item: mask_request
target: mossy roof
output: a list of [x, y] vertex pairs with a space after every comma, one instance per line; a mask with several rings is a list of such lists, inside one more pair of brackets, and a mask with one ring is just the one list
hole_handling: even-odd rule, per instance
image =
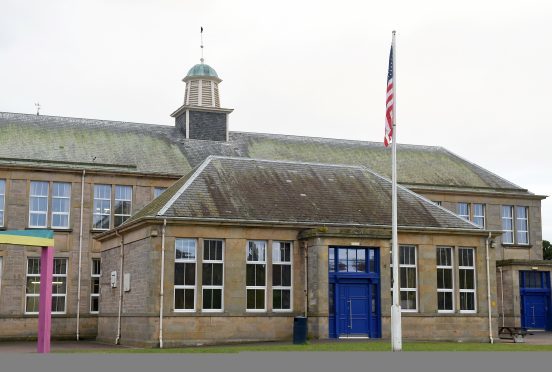
[[[255, 133], [229, 132], [229, 142], [186, 139], [178, 129], [173, 126], [132, 123], [127, 122], [7, 113], [0, 113], [0, 165], [86, 169], [98, 169], [120, 173], [161, 174], [177, 177], [184, 175], [211, 155], [237, 157], [364, 166], [389, 178], [391, 169], [390, 150], [383, 147], [381, 143], [373, 142]], [[407, 185], [431, 185], [448, 187], [493, 190], [505, 190], [526, 193], [526, 190], [460, 157], [441, 147], [398, 144], [398, 182]]]
[[[180, 218], [215, 221], [257, 223], [282, 223], [304, 225], [379, 226], [391, 226], [391, 182], [361, 166], [332, 165], [300, 162], [278, 161], [210, 156], [193, 172], [183, 178], [128, 221], [129, 223], [143, 217]], [[480, 230], [477, 226], [403, 187], [398, 188], [398, 223], [401, 227], [473, 230]]]

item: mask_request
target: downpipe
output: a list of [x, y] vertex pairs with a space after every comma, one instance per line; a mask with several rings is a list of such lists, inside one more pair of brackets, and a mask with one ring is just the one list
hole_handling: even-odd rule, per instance
[[159, 324], [159, 346], [161, 350], [163, 347], [163, 320], [164, 298], [164, 273], [165, 267], [164, 269], [165, 257], [165, 247], [166, 225], [167, 221], [165, 218], [163, 221], [162, 233], [161, 252], [161, 262], [160, 285], [160, 301]]
[[488, 316], [489, 340], [490, 344], [494, 344], [492, 325], [492, 319], [491, 296], [490, 272], [490, 264], [489, 247], [492, 235], [489, 231], [489, 235], [486, 241], [486, 264], [487, 286], [487, 294]]
[[124, 241], [123, 236], [119, 234], [118, 230], [115, 230], [115, 234], [120, 238], [120, 269], [118, 281], [117, 285], [119, 286], [119, 294], [118, 311], [117, 334], [115, 341], [115, 344], [118, 345], [120, 344], [121, 334], [121, 318], [122, 312], [123, 290], [123, 273], [124, 250]]
[[82, 261], [83, 233], [83, 219], [84, 197], [84, 184], [86, 171], [83, 169], [81, 180], [81, 190], [80, 213], [80, 221], [79, 242], [78, 265], [77, 295], [77, 303], [76, 326], [76, 340], [79, 341], [80, 337], [80, 313], [81, 291], [81, 283]]

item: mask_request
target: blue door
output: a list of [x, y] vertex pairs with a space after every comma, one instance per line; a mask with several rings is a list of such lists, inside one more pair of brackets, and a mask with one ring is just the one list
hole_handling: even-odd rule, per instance
[[523, 311], [524, 327], [532, 329], [545, 329], [547, 321], [547, 306], [546, 302], [547, 296], [543, 294], [525, 294], [523, 300]]
[[548, 272], [534, 271], [520, 271], [521, 317], [521, 323], [523, 328], [549, 330], [551, 329], [550, 302], [550, 277]]
[[329, 285], [328, 289], [329, 301], [329, 335], [334, 338], [341, 337], [345, 338], [356, 337], [377, 338], [381, 336], [380, 292], [379, 275], [379, 249], [373, 248], [330, 247], [328, 256], [329, 270]]
[[370, 305], [370, 296], [369, 291], [370, 287], [363, 283], [361, 284], [344, 284], [339, 286], [339, 322], [338, 326], [339, 332], [339, 337], [370, 337], [370, 326], [371, 322]]

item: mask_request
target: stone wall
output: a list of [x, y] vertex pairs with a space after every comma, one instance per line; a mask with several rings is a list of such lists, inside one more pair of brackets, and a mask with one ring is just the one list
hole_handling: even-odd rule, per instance
[[[0, 179], [6, 180], [5, 214], [3, 229], [23, 230], [28, 228], [29, 195], [30, 181], [64, 182], [71, 183], [70, 228], [54, 230], [55, 248], [55, 257], [67, 258], [67, 291], [66, 314], [53, 315], [52, 334], [54, 338], [76, 338], [76, 320], [77, 306], [81, 189], [81, 172], [57, 172], [22, 170], [13, 169], [7, 170], [0, 170]], [[128, 185], [133, 186], [133, 211], [136, 211], [152, 200], [154, 187], [167, 187], [173, 183], [174, 179], [162, 178], [101, 174], [87, 171], [85, 178], [83, 218], [80, 318], [80, 335], [83, 339], [96, 337], [97, 315], [90, 313], [91, 259], [100, 257], [100, 245], [94, 242], [93, 237], [99, 233], [92, 229], [93, 197], [93, 184], [99, 184]], [[8, 245], [0, 245], [0, 253], [3, 263], [0, 287], [0, 339], [35, 338], [37, 334], [37, 315], [25, 314], [25, 301], [27, 262], [28, 257], [40, 257], [40, 249], [36, 248]], [[48, 220], [50, 224], [51, 199], [52, 187], [50, 183], [49, 212]]]

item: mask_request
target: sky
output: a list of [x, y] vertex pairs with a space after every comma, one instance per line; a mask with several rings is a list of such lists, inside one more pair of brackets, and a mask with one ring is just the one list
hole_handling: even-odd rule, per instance
[[[172, 112], [183, 104], [184, 84], [181, 80], [200, 57], [200, 27], [204, 27], [205, 62], [215, 68], [221, 78], [221, 106], [235, 109], [230, 118], [230, 130], [378, 141], [383, 140], [387, 65], [392, 30], [397, 30], [396, 78], [397, 142], [441, 146], [537, 194], [552, 195], [552, 173], [550, 168], [552, 59], [552, 2], [548, 0], [501, 1], [495, 0], [338, 1], [170, 0], [48, 0], [0, 0], [0, 111], [34, 113], [39, 101], [42, 114], [173, 125]], [[543, 238], [552, 241], [552, 199], [542, 202]]]

